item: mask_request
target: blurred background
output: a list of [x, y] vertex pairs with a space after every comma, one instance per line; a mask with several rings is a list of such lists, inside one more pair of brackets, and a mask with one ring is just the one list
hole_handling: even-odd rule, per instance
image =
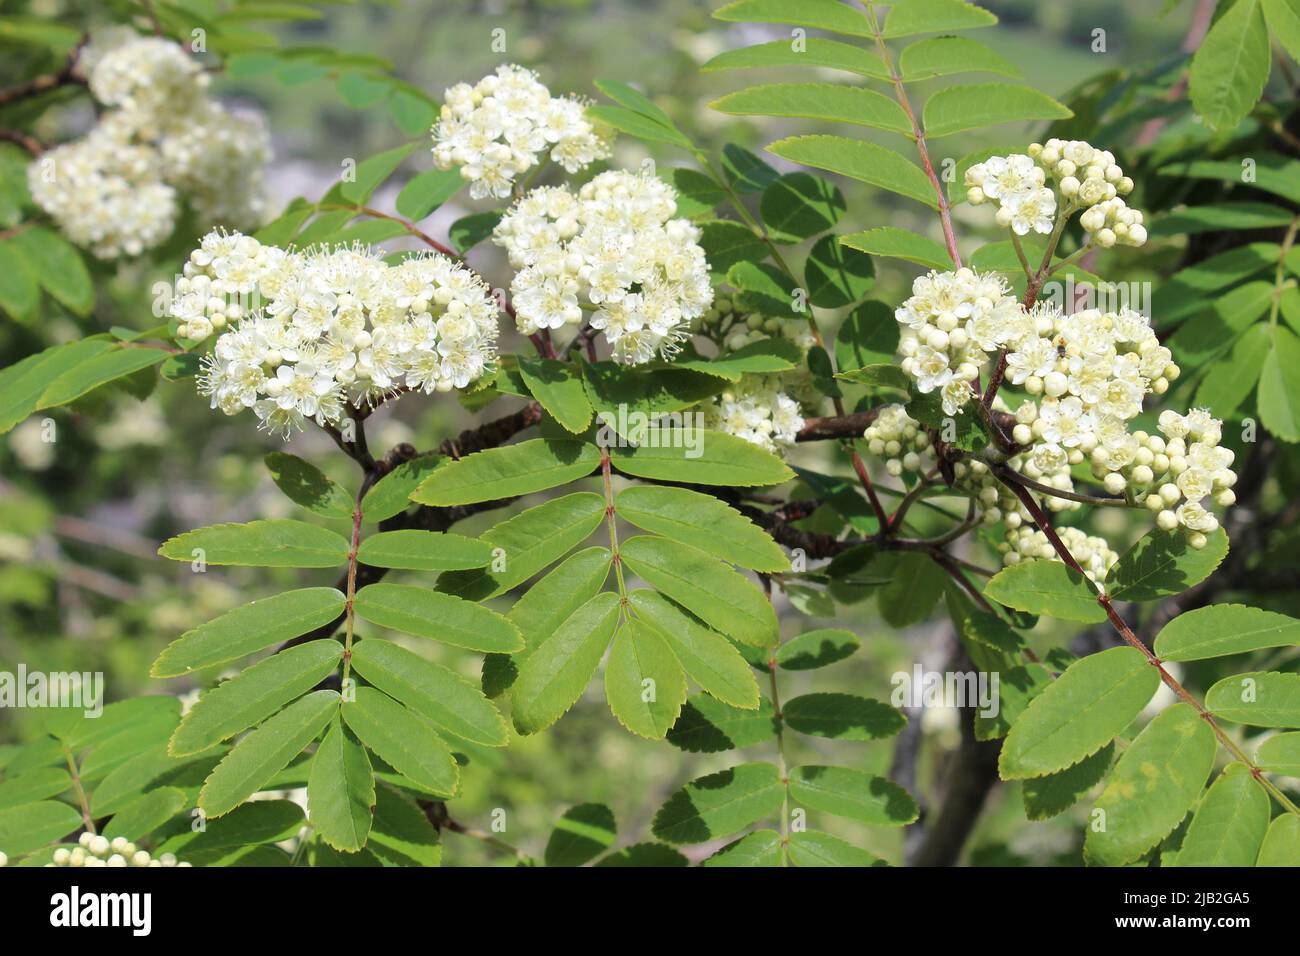
[[[45, 416], [37, 415], [0, 440], [0, 667], [105, 672], [110, 701], [141, 693], [185, 693], [199, 684], [147, 679], [148, 666], [161, 648], [185, 630], [237, 605], [292, 584], [329, 584], [331, 573], [303, 582], [301, 574], [219, 567], [202, 574], [154, 556], [158, 543], [173, 532], [214, 523], [290, 515], [294, 506], [275, 489], [260, 458], [284, 443], [255, 430], [251, 415], [228, 418], [209, 410], [188, 381], [158, 384], [152, 372], [124, 389], [108, 389], [52, 417], [58, 440], [44, 440]], [[479, 78], [504, 61], [533, 66], [553, 92], [596, 96], [596, 77], [638, 85], [714, 155], [727, 140], [757, 149], [786, 132], [809, 131], [809, 123], [747, 122], [708, 110], [710, 99], [765, 78], [755, 73], [702, 73], [699, 65], [723, 50], [788, 35], [786, 30], [719, 23], [702, 0], [558, 0], [361, 2], [319, 7], [320, 18], [258, 24], [285, 45], [315, 44], [387, 59], [397, 76], [439, 101], [446, 86]], [[559, 815], [574, 802], [601, 801], [615, 809], [622, 844], [647, 838], [649, 819], [671, 791], [696, 776], [731, 764], [734, 754], [694, 755], [629, 736], [609, 715], [598, 680], [580, 704], [551, 731], [496, 752], [475, 752], [453, 812], [463, 823], [486, 827], [494, 808], [507, 810], [507, 839], [537, 854]], [[1059, 98], [1100, 74], [1165, 65], [1179, 52], [1192, 3], [1175, 0], [987, 0], [1003, 24], [979, 37], [1022, 68], [1025, 82]], [[271, 128], [275, 157], [268, 177], [276, 202], [322, 195], [339, 177], [341, 164], [415, 139], [382, 107], [348, 105], [336, 78], [322, 70], [262, 69], [248, 56], [214, 78], [213, 92], [225, 102], [263, 112]], [[891, 673], [943, 666], [951, 629], [945, 615], [903, 632], [879, 622], [873, 603], [825, 608], [811, 600], [800, 614], [783, 601], [786, 637], [814, 627], [848, 626], [865, 642], [856, 656], [830, 670], [786, 675], [785, 696], [815, 689], [851, 691], [888, 700]], [[119, 325], [139, 330], [154, 325], [151, 288], [177, 271], [193, 236], [180, 237], [148, 260], [94, 265], [100, 300], [92, 318], [76, 321], [48, 303], [30, 323], [0, 322], [0, 366], [50, 345]], [[1027, 825], [1014, 788], [998, 789], [970, 849], [971, 861], [1051, 863], [1077, 859], [1077, 813]], [[29, 41], [32, 31], [74, 31], [93, 26], [116, 5], [90, 0], [0, 1], [0, 82], [5, 88], [48, 68], [47, 57]], [[392, 403], [368, 423], [370, 444], [377, 451], [406, 440], [424, 451], [478, 419], [451, 400]], [[936, 234], [922, 210], [841, 181], [850, 205], [841, 232], [891, 224]], [[894, 743], [854, 744], [799, 738], [795, 763], [834, 762], [887, 772]], [[88, 96], [74, 94], [60, 98], [39, 122], [41, 140], [56, 143], [80, 133], [93, 119]], [[350, 464], [323, 434], [308, 431], [288, 448], [355, 487]], [[899, 860], [899, 832], [836, 821], [835, 832], [892, 861]], [[943, 140], [954, 160], [986, 144], [1021, 149], [1028, 133], [1002, 126], [993, 140]], [[388, 210], [403, 181], [431, 165], [427, 151], [419, 148], [371, 204]], [[957, 733], [954, 714], [939, 708], [924, 714], [924, 735], [948, 750]], [[883, 266], [874, 296], [894, 305], [904, 294], [912, 272]], [[476, 207], [463, 193], [421, 225], [435, 236]], [[456, 864], [495, 860], [480, 844], [451, 837], [445, 859]], [[507, 285], [509, 275], [485, 244], [469, 258], [494, 285]], [[23, 713], [0, 710], [0, 747], [31, 733]], [[991, 227], [991, 215], [958, 207], [958, 231], [972, 241]], [[624, 136], [611, 165], [637, 166], [651, 151]], [[477, 680], [479, 657], [441, 648], [445, 662]], [[798, 463], [833, 471], [832, 449], [800, 449]], [[456, 529], [475, 534], [508, 514], [494, 511]], [[511, 411], [517, 400], [506, 398], [476, 414], [489, 418]], [[653, 157], [662, 165], [686, 165], [690, 157], [665, 153]], [[942, 769], [921, 760], [920, 788]], [[514, 330], [503, 330], [502, 351], [520, 348]]]

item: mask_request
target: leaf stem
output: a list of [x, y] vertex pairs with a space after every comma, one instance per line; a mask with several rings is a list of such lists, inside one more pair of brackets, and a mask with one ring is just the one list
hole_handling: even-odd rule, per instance
[[82, 784], [78, 768], [73, 753], [65, 740], [62, 744], [62, 748], [86, 831], [92, 834], [97, 832], [91, 812], [88, 799]]

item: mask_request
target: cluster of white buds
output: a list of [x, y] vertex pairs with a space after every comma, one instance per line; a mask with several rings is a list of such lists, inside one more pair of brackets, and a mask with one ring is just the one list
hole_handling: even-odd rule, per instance
[[717, 400], [706, 405], [704, 410], [706, 427], [742, 438], [772, 453], [784, 452], [793, 446], [804, 423], [799, 403], [785, 391], [786, 384], [780, 374], [765, 375], [746, 375], [720, 395]]
[[1036, 165], [1031, 157], [1022, 153], [989, 159], [971, 166], [964, 175], [968, 201], [975, 206], [990, 200], [998, 202], [997, 223], [1022, 236], [1032, 231], [1046, 235], [1053, 230], [1057, 203], [1054, 191], [1045, 185], [1046, 175], [1044, 169]]
[[268, 205], [262, 171], [270, 158], [269, 135], [260, 117], [233, 114], [208, 96], [208, 73], [178, 45], [161, 37], [140, 37], [127, 28], [115, 28], [97, 36], [79, 58], [93, 96], [108, 109], [85, 136], [36, 158], [27, 169], [31, 197], [73, 241], [101, 259], [138, 255], [162, 243], [173, 232], [183, 200], [192, 208], [200, 224], [252, 228], [264, 221]]
[[182, 339], [196, 339], [222, 329], [198, 379], [200, 392], [211, 397], [213, 407], [232, 415], [251, 407], [266, 429], [287, 435], [310, 419], [337, 426], [351, 408], [373, 403], [401, 390], [442, 391], [465, 387], [488, 371], [495, 356], [498, 306], [484, 280], [464, 266], [436, 253], [419, 253], [390, 266], [379, 253], [360, 245], [289, 251], [266, 246], [240, 233], [212, 232], [191, 255], [171, 306]]
[[439, 121], [433, 126], [433, 156], [439, 169], [459, 167], [462, 177], [470, 182], [471, 197], [478, 199], [486, 197], [509, 198], [517, 177], [540, 163], [544, 153], [571, 174], [611, 154], [611, 135], [593, 125], [585, 113], [586, 104], [576, 97], [554, 97], [532, 71], [513, 65], [503, 65], [474, 85], [460, 83], [446, 90]]
[[676, 190], [652, 175], [610, 170], [597, 176], [574, 193], [562, 186], [534, 189], [521, 198], [495, 228], [493, 240], [506, 249], [517, 271], [510, 288], [519, 330], [525, 334], [579, 324], [590, 310], [590, 327], [603, 332], [616, 360], [628, 364], [644, 364], [658, 354], [669, 358], [689, 334], [691, 323], [708, 309], [713, 295], [698, 228], [687, 219], [676, 218]]
[[1065, 202], [1072, 209], [1084, 209], [1080, 222], [1093, 241], [1105, 249], [1118, 244], [1140, 246], [1145, 243], [1147, 236], [1142, 213], [1128, 207], [1122, 198], [1132, 191], [1134, 184], [1131, 178], [1127, 177], [1111, 152], [1099, 149], [1083, 141], [1066, 141], [1054, 138], [1042, 144], [1031, 144], [1027, 152], [1048, 175], [1054, 178]]
[[[1077, 528], [1071, 527], [1061, 527], [1056, 530], [1061, 541], [1089, 578], [1099, 583], [1104, 580], [1111, 566], [1118, 560], [1119, 556], [1103, 538], [1089, 535]], [[1004, 564], [1009, 566], [1025, 559], [1060, 560], [1056, 550], [1043, 531], [1028, 527], [1022, 526], [1008, 532], [1006, 540], [998, 545]]]
[[110, 840], [104, 836], [83, 832], [79, 839], [79, 846], [73, 848], [61, 847], [54, 850], [51, 861], [44, 866], [51, 867], [191, 867], [191, 863], [178, 861], [173, 853], [164, 853], [155, 859], [148, 851], [121, 837]]
[[899, 349], [902, 367], [915, 381], [917, 390], [924, 394], [939, 390], [946, 415], [960, 414], [974, 394], [974, 386], [990, 354], [1028, 327], [1028, 318], [1001, 275], [963, 268], [948, 272], [933, 271], [914, 280], [913, 293], [894, 314], [902, 327]]
[[1235, 493], [1232, 489], [1237, 477], [1230, 467], [1234, 459], [1233, 451], [1221, 446], [1221, 422], [1202, 409], [1195, 409], [1185, 416], [1170, 410], [1163, 411], [1158, 420], [1158, 427], [1167, 440], [1162, 441], [1159, 436], [1149, 436], [1149, 447], [1161, 449], [1153, 455], [1152, 478], [1146, 485], [1153, 490], [1142, 500], [1156, 515], [1157, 526], [1169, 532], [1180, 526], [1190, 530], [1189, 543], [1196, 548], [1204, 547], [1208, 535], [1218, 528], [1218, 520], [1205, 506], [1206, 498], [1223, 508], [1235, 503]]

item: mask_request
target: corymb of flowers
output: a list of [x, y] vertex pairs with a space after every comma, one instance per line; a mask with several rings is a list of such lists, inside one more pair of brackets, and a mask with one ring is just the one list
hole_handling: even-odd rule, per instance
[[[293, 250], [266, 245], [239, 233], [212, 232], [191, 254], [171, 304], [179, 339], [201, 340], [220, 332], [210, 353], [204, 357], [197, 387], [226, 415], [252, 408], [264, 428], [287, 436], [311, 419], [322, 425], [336, 425], [354, 408], [371, 405], [401, 391], [447, 391], [468, 386], [490, 369], [496, 350], [498, 305], [486, 283], [468, 268], [438, 253], [417, 253], [392, 266], [377, 252], [361, 245]], [[265, 303], [248, 310], [248, 301]]]
[[140, 255], [170, 237], [185, 202], [203, 227], [220, 225], [250, 230], [264, 223], [268, 209], [263, 170], [270, 158], [269, 135], [260, 116], [234, 113], [208, 97], [209, 76], [198, 62], [174, 42], [156, 37], [142, 37], [120, 26], [97, 34], [78, 58], [78, 68], [85, 73], [90, 93], [107, 109], [84, 137], [51, 150], [28, 165], [28, 183], [32, 199], [56, 222], [68, 238], [101, 259]]
[[676, 190], [651, 174], [612, 171], [599, 174], [575, 193], [562, 186], [537, 188], [524, 195], [496, 227], [493, 240], [507, 250], [512, 265], [519, 270], [510, 284], [519, 330], [526, 334], [580, 324], [588, 314], [591, 328], [602, 331], [616, 361], [640, 365], [659, 355], [669, 359], [689, 335], [691, 322], [702, 316], [714, 297], [704, 250], [698, 245], [699, 229], [686, 219], [676, 217]]
[[518, 177], [541, 166], [544, 154], [571, 174], [610, 155], [610, 133], [595, 127], [585, 115], [586, 102], [576, 97], [554, 97], [532, 71], [516, 65], [504, 65], [472, 86], [463, 82], [446, 90], [440, 118], [433, 129], [435, 163], [442, 169], [458, 168], [469, 184], [472, 198], [510, 198]]
[[[1085, 465], [1117, 504], [1150, 508], [1160, 529], [1185, 531], [1189, 545], [1201, 549], [1219, 522], [1209, 509], [1234, 503], [1233, 452], [1221, 446], [1221, 423], [1203, 410], [1161, 412], [1156, 433], [1130, 429], [1148, 394], [1164, 394], [1180, 371], [1142, 314], [1125, 307], [1113, 312], [1090, 308], [1068, 313], [1046, 301], [1025, 308], [1000, 275], [963, 268], [920, 276], [895, 316], [900, 324], [901, 364], [919, 394], [937, 393], [947, 416], [969, 415], [982, 374], [1001, 376], [1028, 395], [1013, 412], [998, 395], [991, 408], [1009, 425], [1012, 453], [1003, 461], [973, 456], [955, 464], [957, 487], [966, 487], [986, 523], [1004, 522], [1008, 534], [1001, 548], [1008, 565], [1024, 558], [1057, 557], [1044, 533], [1029, 527], [1031, 516], [996, 480], [989, 465], [1009, 467], [1035, 482], [1054, 511], [1080, 507], [1070, 470]], [[1078, 212], [1090, 246], [1141, 245], [1147, 239], [1141, 215], [1121, 199], [1133, 186], [1110, 154], [1086, 143], [1051, 140], [1022, 154], [997, 157], [971, 167], [965, 178], [971, 202], [996, 201], [998, 221], [1018, 236], [1032, 232], [1060, 234], [1068, 217]], [[884, 407], [865, 433], [871, 453], [884, 457], [890, 474], [926, 475], [936, 467], [932, 436], [899, 405]], [[1063, 528], [1066, 543], [1089, 575], [1100, 581], [1118, 555], [1101, 539]]]

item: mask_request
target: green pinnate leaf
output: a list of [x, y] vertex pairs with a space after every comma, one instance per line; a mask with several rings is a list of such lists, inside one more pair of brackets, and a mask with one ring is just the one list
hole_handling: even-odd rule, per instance
[[931, 183], [920, 168], [897, 152], [868, 142], [838, 136], [817, 134], [791, 137], [770, 144], [768, 151], [789, 161], [829, 171], [903, 195], [936, 209], [937, 199]]
[[1271, 61], [1268, 31], [1259, 0], [1236, 0], [1212, 26], [1192, 58], [1189, 89], [1193, 106], [1209, 125], [1217, 130], [1231, 130], [1251, 111], [1262, 93], [1270, 71]]
[[871, 740], [892, 736], [900, 732], [906, 723], [906, 718], [894, 708], [877, 700], [840, 693], [812, 693], [797, 697], [787, 702], [784, 708], [784, 721], [792, 729], [807, 735], [844, 740]]
[[379, 522], [405, 511], [412, 503], [409, 496], [433, 471], [441, 460], [440, 456], [431, 454], [412, 459], [397, 465], [370, 488], [362, 500], [362, 509], [365, 520]]
[[616, 822], [613, 812], [603, 804], [587, 803], [572, 807], [564, 813], [551, 834], [544, 852], [544, 861], [547, 867], [564, 867], [581, 866], [593, 860], [612, 846], [617, 836]]
[[392, 149], [368, 158], [356, 165], [354, 179], [342, 181], [339, 186], [339, 191], [343, 198], [357, 204], [365, 204], [379, 186], [391, 176], [416, 146], [412, 143]]
[[705, 72], [752, 68], [764, 69], [791, 66], [814, 67], [838, 70], [875, 79], [887, 80], [889, 75], [884, 63], [876, 53], [853, 44], [829, 39], [806, 37], [801, 47], [786, 39], [722, 52], [705, 63], [700, 69]]
[[790, 24], [864, 38], [872, 35], [870, 22], [863, 13], [836, 0], [802, 0], [797, 5], [781, 0], [736, 0], [714, 11], [713, 17], [722, 21]]
[[418, 221], [428, 216], [458, 193], [467, 181], [462, 177], [459, 167], [448, 170], [431, 169], [419, 174], [406, 183], [395, 201], [396, 210], [411, 221]]
[[1114, 760], [1115, 748], [1113, 741], [1072, 766], [1057, 772], [1025, 780], [1022, 787], [1022, 798], [1027, 818], [1036, 821], [1050, 818], [1063, 812], [1076, 803], [1102, 780]]
[[927, 100], [923, 112], [923, 125], [927, 139], [1012, 122], [1065, 119], [1073, 116], [1073, 112], [1054, 99], [1032, 88], [1001, 83], [984, 83], [950, 86], [938, 91]]
[[845, 659], [855, 653], [861, 645], [856, 635], [846, 629], [817, 629], [800, 634], [782, 644], [776, 654], [777, 665], [786, 670], [807, 670], [821, 668]]
[[927, 33], [937, 33], [980, 28], [994, 25], [998, 22], [997, 17], [988, 11], [966, 0], [899, 0], [890, 6], [884, 21], [883, 34], [886, 38], [895, 38]]
[[1204, 580], [1219, 566], [1228, 551], [1227, 534], [1221, 528], [1209, 535], [1207, 544], [1199, 550], [1191, 547], [1186, 533], [1170, 532], [1154, 529], [1136, 543], [1111, 568], [1106, 577], [1106, 590], [1113, 601], [1141, 601], [1152, 600], [1180, 593]]
[[1117, 647], [1079, 659], [1033, 699], [1008, 733], [999, 758], [999, 772], [1004, 780], [1033, 778], [1064, 770], [1101, 749], [1125, 729], [1153, 697], [1161, 678], [1142, 653], [1131, 647]]
[[69, 403], [104, 385], [158, 364], [170, 356], [171, 352], [163, 349], [146, 347], [120, 347], [95, 356], [72, 367], [50, 382], [38, 399], [37, 409], [51, 408]]
[[1256, 754], [1256, 764], [1263, 770], [1291, 777], [1300, 778], [1300, 733], [1284, 733], [1270, 737], [1260, 744]]
[[715, 753], [767, 743], [775, 739], [781, 726], [770, 703], [765, 699], [760, 699], [756, 707], [742, 709], [709, 695], [698, 694], [690, 697], [684, 705], [680, 717], [666, 735], [668, 742], [684, 751], [695, 753]]
[[805, 831], [791, 834], [788, 851], [791, 862], [801, 867], [871, 867], [884, 865], [882, 861], [863, 850], [829, 834], [815, 831]]
[[906, 46], [899, 59], [899, 67], [903, 81], [912, 82], [962, 72], [987, 72], [1020, 79], [1023, 73], [1015, 64], [977, 40], [958, 36], [944, 36], [921, 40]]
[[943, 245], [921, 234], [907, 230], [886, 226], [839, 237], [840, 244], [867, 254], [909, 261], [930, 269], [949, 270], [954, 265]]
[[809, 82], [805, 83], [778, 83], [750, 87], [725, 95], [709, 105], [720, 112], [736, 115], [758, 115], [803, 118], [860, 125], [903, 134], [912, 133], [912, 124], [896, 100], [868, 88]]
[[547, 412], [569, 432], [579, 434], [585, 431], [591, 422], [593, 410], [587, 397], [582, 377], [578, 370], [571, 364], [552, 359], [521, 359], [518, 366], [520, 374], [532, 394]]
[[780, 484], [793, 477], [793, 472], [776, 456], [743, 439], [724, 433], [690, 428], [691, 443], [682, 442], [676, 447], [664, 442], [637, 446], [616, 445], [610, 448], [611, 457], [617, 470], [632, 476], [654, 480], [666, 480], [697, 484], [749, 487]]
[[1300, 645], [1300, 620], [1278, 613], [1236, 604], [1219, 604], [1195, 609], [1178, 616], [1160, 631], [1152, 648], [1160, 659], [1170, 661], [1194, 661], [1244, 653], [1267, 648]]
[[0, 849], [11, 857], [16, 857], [59, 839], [77, 830], [82, 824], [80, 815], [73, 807], [61, 802], [42, 800], [0, 810]]
[[1300, 867], [1300, 817], [1290, 813], [1282, 813], [1272, 821], [1267, 831], [1257, 859], [1254, 865], [1258, 867]]
[[187, 794], [177, 787], [166, 786], [151, 790], [120, 809], [104, 828], [103, 835], [110, 840], [120, 837], [136, 842], [151, 833], [183, 810], [188, 804]]
[[600, 495], [584, 492], [553, 499], [506, 520], [481, 535], [480, 540], [493, 548], [503, 559], [486, 569], [445, 574], [439, 578], [438, 590], [472, 600], [480, 600], [503, 593], [527, 580], [587, 538], [605, 518], [605, 501]]
[[654, 591], [639, 588], [630, 595], [632, 607], [646, 625], [656, 630], [666, 640], [687, 676], [713, 697], [739, 708], [752, 709], [759, 704], [759, 690], [751, 669], [735, 646], [688, 611]]
[[1268, 430], [1287, 443], [1300, 441], [1300, 339], [1285, 328], [1275, 328], [1273, 332], [1273, 347], [1265, 358], [1260, 376], [1257, 399], [1261, 419]]

